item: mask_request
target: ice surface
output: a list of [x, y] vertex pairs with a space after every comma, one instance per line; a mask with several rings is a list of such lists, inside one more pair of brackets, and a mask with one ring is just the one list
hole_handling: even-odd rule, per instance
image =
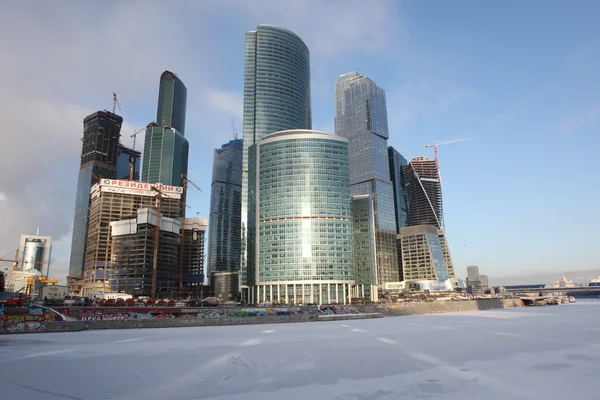
[[322, 400], [461, 399], [600, 399], [600, 301], [581, 300], [576, 304], [479, 312], [362, 320], [293, 324], [97, 331], [0, 336], [0, 399], [105, 399], [140, 400], [167, 399]]

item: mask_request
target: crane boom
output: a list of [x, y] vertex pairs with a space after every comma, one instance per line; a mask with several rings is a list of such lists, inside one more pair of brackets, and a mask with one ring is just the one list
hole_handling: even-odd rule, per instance
[[464, 139], [460, 139], [442, 142], [430, 144], [425, 145], [424, 147], [427, 148], [432, 147], [434, 148], [434, 152], [435, 160], [438, 170], [439, 170], [438, 151], [438, 146], [441, 145], [449, 144], [471, 140], [471, 138], [462, 138]]
[[121, 112], [121, 108], [117, 98], [117, 94], [115, 93], [113, 93], [113, 104], [112, 113], [114, 114], [116, 113], [116, 109], [118, 106], [118, 108]]
[[136, 143], [136, 139], [137, 135], [143, 131], [144, 131], [148, 128], [142, 128], [142, 129], [135, 131], [134, 132], [132, 135], [129, 136], [133, 138], [133, 144], [132, 149], [135, 150]]

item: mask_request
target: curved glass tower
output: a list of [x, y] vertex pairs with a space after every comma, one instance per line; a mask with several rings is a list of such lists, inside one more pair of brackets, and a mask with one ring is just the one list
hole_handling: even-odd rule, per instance
[[248, 284], [250, 288], [250, 303], [275, 302], [290, 304], [327, 303], [346, 303], [354, 282], [354, 271], [352, 249], [352, 231], [347, 140], [335, 135], [309, 130], [289, 130], [271, 134], [249, 148], [248, 201]]
[[248, 148], [273, 132], [292, 129], [311, 129], [310, 57], [308, 48], [297, 35], [286, 29], [270, 25], [259, 25], [256, 31], [247, 32], [245, 40], [244, 101], [243, 124], [242, 240], [241, 287], [245, 288], [247, 206], [247, 177], [249, 167]]

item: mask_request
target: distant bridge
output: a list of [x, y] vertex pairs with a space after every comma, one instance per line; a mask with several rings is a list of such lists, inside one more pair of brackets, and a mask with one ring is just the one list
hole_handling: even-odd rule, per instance
[[558, 293], [556, 292], [564, 293], [575, 296], [580, 295], [585, 295], [589, 296], [594, 295], [600, 295], [600, 285], [577, 286], [573, 287], [555, 287], [549, 288], [542, 284], [540, 285], [534, 284], [536, 285], [525, 285], [505, 286], [506, 291], [513, 294], [524, 293]]

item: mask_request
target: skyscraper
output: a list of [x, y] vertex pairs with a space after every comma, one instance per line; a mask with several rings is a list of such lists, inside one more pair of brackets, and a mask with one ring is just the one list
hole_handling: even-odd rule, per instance
[[370, 267], [376, 269], [376, 282], [372, 282], [381, 292], [386, 282], [397, 282], [399, 277], [398, 269], [394, 200], [393, 190], [389, 168], [387, 142], [389, 137], [385, 91], [379, 87], [370, 79], [355, 72], [351, 72], [340, 76], [335, 86], [336, 109], [335, 128], [336, 134], [348, 139], [350, 167], [350, 189], [352, 196], [361, 195], [368, 195], [372, 197], [375, 226], [375, 255], [376, 264]]
[[389, 145], [388, 150], [390, 178], [393, 188], [395, 210], [396, 232], [398, 235], [400, 232], [400, 228], [408, 226], [408, 201], [403, 169], [404, 166], [408, 165], [407, 160], [395, 149]]
[[188, 163], [189, 143], [184, 136], [185, 126], [187, 91], [185, 85], [176, 75], [169, 71], [165, 71], [161, 76], [158, 102], [157, 121], [148, 125], [146, 130], [143, 157], [143, 164], [141, 181], [151, 183], [161, 183], [166, 185], [183, 186], [182, 174], [187, 174]]
[[239, 272], [241, 259], [241, 219], [242, 159], [243, 149], [242, 140], [237, 139], [230, 141], [214, 151], [211, 193], [211, 198], [209, 222], [209, 229], [208, 274], [215, 272]]
[[310, 130], [289, 130], [270, 134], [249, 148], [248, 259], [248, 284], [250, 288], [250, 302], [255, 303], [278, 301], [288, 303], [346, 303], [355, 282], [352, 249], [352, 223], [351, 219], [348, 168], [348, 149], [347, 140], [338, 136]]
[[187, 101], [187, 89], [179, 77], [170, 71], [166, 71], [162, 73], [160, 80], [159, 95], [156, 123], [163, 126], [173, 128], [185, 136], [186, 103]]
[[442, 193], [439, 172], [436, 162], [425, 157], [418, 157], [411, 160], [408, 166], [403, 167], [405, 178], [406, 187], [408, 195], [409, 213], [408, 221], [410, 226], [421, 225], [433, 225], [440, 229], [442, 228], [443, 220]]
[[256, 30], [248, 32], [245, 39], [244, 101], [243, 124], [242, 228], [241, 286], [245, 287], [246, 281], [245, 267], [246, 263], [246, 240], [248, 189], [248, 171], [249, 167], [248, 148], [269, 134], [278, 131], [293, 129], [311, 129], [310, 57], [308, 48], [297, 35], [286, 29], [270, 25], [259, 25]]
[[467, 266], [467, 276], [468, 284], [471, 284], [478, 281], [480, 275], [478, 266]]
[[28, 235], [22, 235], [20, 240], [18, 269], [21, 271], [38, 271], [44, 276], [48, 276], [52, 245], [52, 239], [50, 236]]
[[404, 166], [402, 171], [404, 176], [404, 180], [408, 202], [408, 226], [429, 225], [437, 227], [438, 231], [438, 239], [442, 249], [445, 263], [448, 272], [448, 276], [454, 287], [458, 286], [458, 280], [457, 280], [449, 245], [443, 225], [443, 207], [441, 181], [437, 164], [435, 160], [430, 160], [425, 157], [418, 157], [411, 160], [409, 164]]
[[72, 239], [71, 253], [69, 269], [69, 276], [83, 276], [86, 248], [91, 187], [98, 182], [97, 178], [115, 179], [117, 174], [117, 163], [120, 134], [123, 118], [107, 111], [99, 111], [88, 116], [84, 120], [84, 129], [82, 141], [82, 151], [80, 169], [78, 177]]
[[141, 152], [131, 149], [119, 143], [118, 149], [117, 168], [117, 174], [116, 179], [121, 179], [128, 180], [130, 176], [130, 166], [132, 163], [134, 168], [133, 175], [133, 180], [138, 181], [140, 174], [140, 168]]

